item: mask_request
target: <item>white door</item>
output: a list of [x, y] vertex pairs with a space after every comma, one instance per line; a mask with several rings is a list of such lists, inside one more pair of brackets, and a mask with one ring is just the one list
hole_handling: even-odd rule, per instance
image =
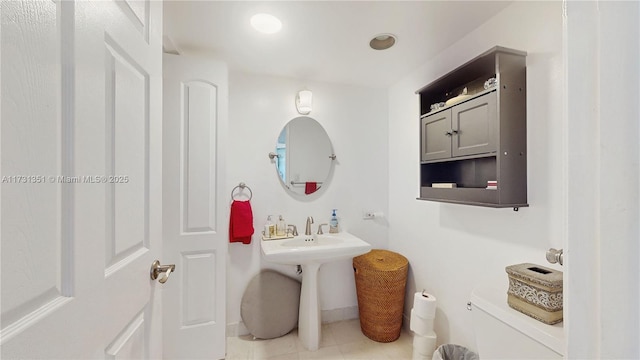
[[165, 358], [197, 358], [220, 359], [225, 357], [226, 298], [226, 263], [228, 236], [228, 208], [231, 188], [224, 185], [224, 168], [225, 138], [227, 133], [228, 73], [224, 63], [176, 55], [165, 54], [163, 59], [164, 127], [163, 148], [164, 258], [178, 267], [175, 280], [170, 282], [163, 293], [164, 309], [163, 313], [165, 353]]
[[161, 94], [161, 49], [162, 5], [153, 1], [1, 1], [1, 83], [1, 215], [2, 283], [1, 328], [2, 358], [107, 358], [162, 358], [159, 284], [150, 280], [149, 269], [153, 259], [161, 259], [161, 146]]

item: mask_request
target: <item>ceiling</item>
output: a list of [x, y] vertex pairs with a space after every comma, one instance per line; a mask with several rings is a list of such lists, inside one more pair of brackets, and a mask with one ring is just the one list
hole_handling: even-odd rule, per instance
[[[317, 81], [351, 84], [378, 87], [387, 87], [424, 63], [509, 5], [509, 1], [215, 1], [164, 1], [164, 31], [166, 48], [173, 47], [181, 53], [203, 53], [226, 61], [231, 70], [274, 75]], [[249, 25], [251, 15], [265, 11], [279, 18], [284, 25], [279, 33], [268, 35], [259, 33]], [[372, 50], [368, 43], [376, 34], [391, 33], [398, 37], [395, 46], [387, 50]]]

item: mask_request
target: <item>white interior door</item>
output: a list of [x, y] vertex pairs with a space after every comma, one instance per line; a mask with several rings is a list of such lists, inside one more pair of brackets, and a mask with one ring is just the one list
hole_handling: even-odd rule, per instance
[[163, 292], [164, 348], [166, 358], [197, 358], [220, 359], [225, 357], [226, 301], [226, 262], [228, 238], [228, 210], [230, 190], [224, 183], [224, 168], [225, 138], [227, 133], [228, 73], [224, 63], [182, 56], [165, 54], [163, 62], [164, 135], [163, 146], [164, 258], [177, 265], [176, 281], [172, 281]]
[[149, 279], [149, 268], [154, 259], [161, 258], [161, 129], [161, 49], [162, 5], [153, 1], [1, 1], [2, 35], [1, 165], [2, 277], [1, 334], [2, 358], [162, 358], [159, 284]]

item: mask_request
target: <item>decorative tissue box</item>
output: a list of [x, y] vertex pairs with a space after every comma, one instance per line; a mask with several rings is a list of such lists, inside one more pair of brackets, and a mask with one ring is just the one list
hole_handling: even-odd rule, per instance
[[559, 271], [529, 263], [524, 263], [505, 267], [509, 278], [508, 305], [512, 308], [540, 321], [547, 324], [555, 324], [563, 320], [563, 273]]

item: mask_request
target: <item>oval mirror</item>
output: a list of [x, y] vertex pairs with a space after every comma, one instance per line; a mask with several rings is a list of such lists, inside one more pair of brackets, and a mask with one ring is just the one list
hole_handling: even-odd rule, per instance
[[288, 122], [282, 130], [277, 140], [275, 158], [276, 169], [281, 182], [290, 193], [300, 195], [310, 195], [327, 186], [335, 158], [331, 142], [328, 135], [324, 129], [315, 119], [303, 116], [295, 118]]

